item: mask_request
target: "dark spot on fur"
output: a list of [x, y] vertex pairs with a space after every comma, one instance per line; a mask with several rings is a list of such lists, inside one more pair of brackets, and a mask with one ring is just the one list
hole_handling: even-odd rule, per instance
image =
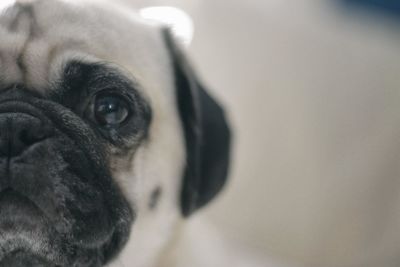
[[156, 208], [158, 204], [162, 194], [162, 191], [161, 187], [157, 186], [152, 192], [150, 196], [149, 207], [152, 210]]

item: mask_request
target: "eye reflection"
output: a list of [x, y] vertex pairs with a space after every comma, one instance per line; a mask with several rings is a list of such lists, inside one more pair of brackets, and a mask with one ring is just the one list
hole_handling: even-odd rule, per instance
[[97, 96], [95, 101], [94, 112], [95, 118], [98, 124], [102, 126], [114, 127], [119, 125], [126, 121], [129, 115], [129, 106], [126, 100], [120, 96], [115, 94], [102, 94]]

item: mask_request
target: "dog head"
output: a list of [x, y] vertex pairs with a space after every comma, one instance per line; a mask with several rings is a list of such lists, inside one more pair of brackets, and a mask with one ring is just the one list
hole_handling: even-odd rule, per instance
[[0, 20], [0, 266], [103, 266], [121, 255], [123, 248], [130, 255], [132, 266], [150, 266], [157, 260], [174, 237], [182, 218], [187, 217], [213, 199], [224, 185], [227, 175], [229, 157], [230, 135], [223, 111], [202, 86], [167, 28], [143, 20], [137, 15], [114, 6], [78, 1], [37, 0], [28, 2], [19, 2], [1, 12]]

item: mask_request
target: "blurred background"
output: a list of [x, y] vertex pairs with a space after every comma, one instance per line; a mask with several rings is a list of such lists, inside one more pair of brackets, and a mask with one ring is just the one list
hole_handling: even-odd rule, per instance
[[229, 186], [221, 197], [200, 215], [207, 217], [230, 239], [266, 257], [286, 263], [290, 266], [325, 267], [400, 267], [400, 2], [396, 0], [158, 0], [119, 0], [137, 8], [151, 6], [173, 6], [182, 8], [193, 18], [195, 29], [194, 38], [188, 51], [202, 78], [214, 94], [225, 104], [235, 130], [236, 142]]

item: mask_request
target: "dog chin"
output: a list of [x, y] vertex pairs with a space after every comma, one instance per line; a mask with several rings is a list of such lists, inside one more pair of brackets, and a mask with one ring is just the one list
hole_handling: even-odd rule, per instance
[[53, 266], [50, 261], [53, 255], [46, 253], [50, 246], [56, 243], [57, 238], [53, 239], [53, 244], [51, 244], [50, 236], [52, 231], [48, 221], [41, 210], [31, 201], [27, 198], [10, 189], [7, 189], [1, 192], [0, 201], [0, 229], [2, 238], [0, 240], [0, 266]]
[[23, 267], [21, 266], [42, 267], [56, 267], [57, 265], [39, 256], [35, 255], [34, 255], [29, 252], [18, 250], [18, 251], [11, 253], [4, 257], [4, 259], [0, 262], [0, 266], [2, 267], [11, 266], [18, 266]]
[[100, 266], [98, 252], [94, 249], [80, 249], [68, 239], [68, 234], [64, 234], [60, 233], [53, 227], [51, 222], [40, 208], [27, 198], [12, 190], [7, 189], [0, 194], [0, 230], [1, 234], [0, 245], [0, 267], [24, 267], [28, 266], [37, 267], [41, 266], [45, 267], [68, 266], [91, 267]]

